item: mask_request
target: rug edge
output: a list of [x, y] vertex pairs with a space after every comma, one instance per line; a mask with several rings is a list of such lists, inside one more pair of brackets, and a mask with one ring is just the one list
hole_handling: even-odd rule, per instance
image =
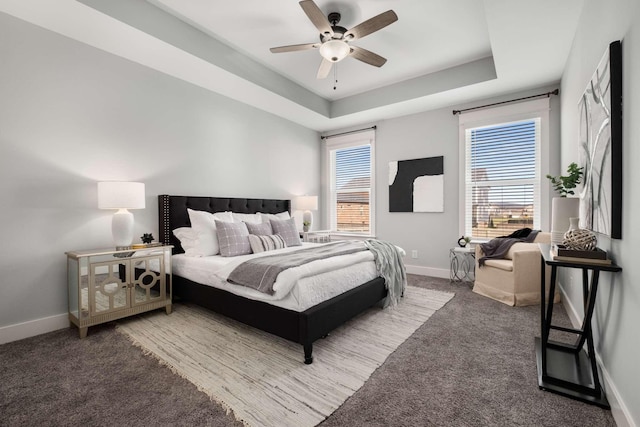
[[149, 356], [158, 363], [158, 365], [166, 368], [179, 377], [184, 379], [196, 387], [197, 390], [205, 394], [211, 401], [220, 405], [225, 411], [227, 415], [231, 414], [235, 420], [242, 423], [246, 427], [252, 427], [252, 425], [247, 421], [238, 416], [231, 406], [217, 396], [215, 396], [196, 380], [184, 375], [175, 368], [171, 363], [167, 362], [151, 350], [147, 349], [136, 339], [132, 336], [121, 330], [120, 325], [117, 323], [115, 328], [116, 332], [123, 336], [135, 347], [139, 349], [144, 356]]

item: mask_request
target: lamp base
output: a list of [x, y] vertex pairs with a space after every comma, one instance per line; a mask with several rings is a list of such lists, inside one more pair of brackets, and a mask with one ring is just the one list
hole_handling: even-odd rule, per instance
[[116, 248], [128, 249], [131, 245], [133, 240], [133, 231], [134, 219], [133, 214], [126, 209], [120, 209], [113, 215], [112, 222], [112, 235]]
[[570, 223], [569, 218], [579, 216], [579, 198], [559, 197], [553, 197], [552, 202], [551, 229], [551, 243], [556, 244], [561, 244], [565, 233], [569, 228]]
[[310, 210], [306, 210], [303, 214], [303, 223], [306, 222], [310, 223], [305, 231], [311, 231], [313, 222], [313, 216], [311, 211]]

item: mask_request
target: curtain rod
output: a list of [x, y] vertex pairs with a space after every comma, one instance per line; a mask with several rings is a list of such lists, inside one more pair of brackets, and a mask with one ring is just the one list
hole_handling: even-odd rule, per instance
[[525, 97], [494, 103], [475, 107], [459, 110], [452, 110], [453, 115], [460, 114], [464, 112], [494, 106], [523, 100], [540, 97], [544, 96], [549, 97], [552, 95], [558, 95], [559, 91], [558, 89], [553, 90], [553, 91], [536, 95]]
[[376, 128], [378, 127], [374, 125], [374, 126], [366, 128], [344, 132], [336, 134], [324, 136], [321, 136], [321, 139], [325, 139], [337, 136], [340, 136], [355, 133], [373, 129], [374, 130], [378, 129]]

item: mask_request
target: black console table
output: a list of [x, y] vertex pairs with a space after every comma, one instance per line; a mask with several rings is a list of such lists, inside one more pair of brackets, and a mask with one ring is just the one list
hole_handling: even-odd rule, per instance
[[[595, 356], [591, 323], [597, 292], [600, 271], [619, 272], [622, 268], [614, 264], [596, 264], [596, 263], [553, 260], [550, 244], [539, 244], [542, 258], [541, 277], [541, 337], [535, 339], [539, 388], [604, 408], [611, 409], [600, 384]], [[558, 267], [578, 268], [582, 270], [582, 279], [584, 314], [581, 329], [566, 328], [552, 325], [553, 297], [546, 299], [545, 284], [545, 265], [551, 266], [551, 271], [549, 295], [553, 296], [555, 291]], [[552, 329], [577, 334], [577, 339], [573, 345], [549, 340], [549, 334]], [[591, 269], [591, 282], [589, 285], [589, 273]], [[582, 351], [586, 342], [587, 352]]]

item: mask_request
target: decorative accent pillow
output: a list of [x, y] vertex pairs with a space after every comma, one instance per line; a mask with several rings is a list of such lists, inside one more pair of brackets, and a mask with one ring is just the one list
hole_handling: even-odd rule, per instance
[[250, 235], [273, 235], [272, 227], [269, 221], [258, 224], [254, 224], [249, 222], [245, 223], [247, 227], [248, 231]]
[[290, 213], [287, 211], [286, 211], [274, 214], [262, 213], [258, 213], [262, 218], [262, 222], [266, 222], [272, 219], [283, 220], [285, 220], [291, 218]]
[[263, 221], [260, 215], [256, 213], [256, 214], [237, 213], [233, 212], [233, 218], [235, 222], [239, 222], [252, 223], [256, 224], [258, 223], [262, 223]]
[[248, 236], [250, 244], [253, 253], [258, 253], [277, 249], [281, 249], [287, 247], [286, 243], [280, 235], [255, 235], [251, 234]]
[[249, 241], [249, 233], [246, 224], [243, 222], [225, 222], [216, 220], [217, 234], [220, 250], [220, 254], [224, 257], [230, 257], [249, 254], [251, 253], [251, 247]]
[[228, 222], [232, 222], [233, 218], [230, 212], [218, 212], [214, 214], [207, 212], [187, 209], [194, 235], [195, 233], [197, 243], [188, 254], [185, 248], [185, 255], [198, 257], [215, 255], [220, 252], [216, 229], [216, 220]]
[[295, 218], [291, 218], [286, 220], [280, 220], [270, 219], [270, 221], [274, 234], [280, 234], [287, 246], [297, 246], [301, 245], [300, 237], [295, 222]]

